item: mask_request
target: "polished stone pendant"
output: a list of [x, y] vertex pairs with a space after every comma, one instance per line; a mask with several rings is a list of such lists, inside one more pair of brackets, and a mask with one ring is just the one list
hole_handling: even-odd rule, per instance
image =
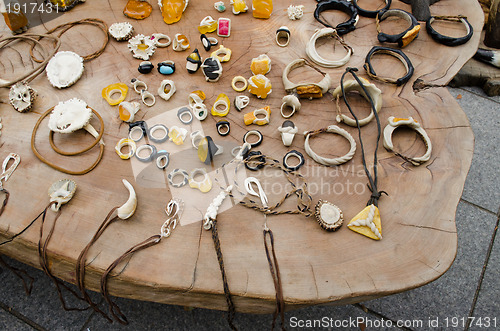
[[343, 214], [341, 210], [335, 205], [327, 201], [319, 200], [315, 208], [315, 215], [318, 222], [322, 228], [328, 231], [336, 231], [342, 226], [343, 222]]
[[378, 207], [372, 204], [366, 207], [351, 220], [348, 225], [349, 229], [363, 235], [375, 240], [379, 240], [382, 239], [381, 231], [381, 222], [380, 213]]

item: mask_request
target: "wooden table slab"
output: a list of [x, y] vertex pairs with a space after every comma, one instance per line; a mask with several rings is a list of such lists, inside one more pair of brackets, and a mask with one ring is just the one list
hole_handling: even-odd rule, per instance
[[[110, 263], [131, 246], [158, 232], [165, 218], [164, 207], [171, 197], [182, 197], [186, 204], [186, 210], [180, 226], [163, 242], [134, 256], [119, 275], [111, 279], [109, 287], [113, 295], [142, 300], [223, 310], [227, 309], [218, 265], [210, 233], [202, 229], [201, 218], [212, 198], [218, 191], [217, 186], [206, 196], [187, 187], [181, 189], [169, 188], [164, 178], [174, 167], [193, 168], [202, 166], [189, 143], [180, 149], [169, 142], [161, 146], [172, 152], [172, 162], [165, 174], [151, 166], [143, 170], [137, 161], [123, 161], [113, 152], [116, 142], [127, 135], [127, 127], [118, 119], [116, 107], [109, 106], [100, 96], [102, 87], [136, 77], [146, 82], [154, 95], [163, 77], [157, 72], [141, 76], [137, 71], [140, 60], [133, 59], [125, 44], [111, 40], [105, 52], [97, 59], [86, 63], [83, 77], [71, 88], [60, 90], [51, 87], [43, 73], [30, 84], [40, 93], [33, 111], [27, 114], [16, 113], [7, 102], [8, 89], [0, 90], [2, 127], [0, 158], [14, 151], [22, 157], [21, 165], [5, 186], [11, 194], [6, 210], [0, 219], [0, 240], [12, 236], [29, 223], [48, 203], [47, 188], [56, 180], [69, 177], [77, 182], [78, 190], [72, 201], [64, 207], [48, 249], [51, 269], [58, 278], [75, 282], [75, 260], [111, 208], [122, 204], [128, 195], [120, 180], [124, 177], [135, 186], [139, 200], [136, 214], [131, 219], [112, 224], [89, 252], [86, 283], [91, 290], [98, 290], [100, 276]], [[482, 12], [476, 0], [443, 0], [430, 7], [433, 15], [466, 14], [476, 32], [470, 42], [460, 47], [447, 47], [434, 42], [426, 33], [423, 24], [419, 37], [404, 50], [415, 66], [415, 74], [406, 85], [399, 87], [375, 81], [383, 93], [383, 107], [379, 116], [384, 127], [389, 116], [413, 117], [423, 124], [434, 144], [431, 160], [418, 168], [413, 166], [379, 146], [379, 188], [389, 193], [380, 200], [383, 234], [382, 241], [374, 241], [343, 228], [333, 234], [323, 231], [314, 220], [298, 216], [269, 216], [268, 223], [274, 233], [287, 309], [319, 304], [348, 304], [404, 291], [429, 283], [442, 275], [453, 262], [457, 247], [455, 212], [472, 159], [474, 139], [467, 117], [444, 87], [476, 50], [483, 21]], [[201, 89], [206, 93], [209, 109], [221, 91], [233, 99], [236, 94], [229, 86], [234, 75], [250, 76], [250, 60], [263, 52], [272, 58], [271, 80], [274, 91], [265, 101], [251, 96], [251, 105], [240, 114], [232, 107], [227, 117], [231, 122], [231, 135], [219, 138], [215, 130], [216, 118], [209, 116], [201, 125], [195, 120], [188, 131], [199, 128], [229, 149], [240, 144], [246, 129], [260, 129], [265, 137], [258, 150], [279, 159], [292, 148], [304, 153], [304, 137], [298, 133], [291, 148], [284, 147], [277, 129], [283, 121], [279, 113], [281, 99], [285, 94], [281, 79], [282, 70], [291, 60], [305, 56], [305, 44], [320, 25], [312, 17], [316, 1], [304, 1], [305, 15], [300, 21], [290, 21], [285, 14], [289, 1], [275, 1], [273, 15], [269, 20], [257, 20], [249, 13], [234, 16], [229, 9], [220, 15], [213, 9], [211, 1], [191, 0], [180, 22], [169, 26], [163, 23], [156, 2], [152, 16], [142, 21], [127, 19], [122, 13], [125, 2], [94, 0], [77, 6], [68, 13], [30, 31], [43, 32], [59, 24], [88, 17], [102, 18], [108, 23], [130, 21], [138, 33], [149, 35], [155, 32], [185, 34], [205, 59], [196, 26], [205, 15], [232, 19], [231, 38], [217, 38], [233, 51], [231, 60], [223, 65], [223, 77], [218, 83], [206, 83], [201, 72], [190, 76], [185, 69], [186, 52], [176, 53], [170, 48], [158, 49], [151, 60], [154, 64], [169, 59], [176, 61], [177, 71], [172, 77], [178, 91], [168, 103], [159, 98], [151, 109], [143, 106], [137, 117], [152, 123], [161, 122], [169, 126], [180, 125], [173, 110], [186, 104], [190, 91]], [[98, 167], [85, 176], [67, 176], [41, 163], [30, 150], [31, 131], [39, 115], [58, 102], [74, 97], [83, 99], [104, 117], [106, 152]], [[239, 312], [268, 313], [274, 310], [275, 293], [264, 250], [262, 237], [263, 215], [227, 200], [218, 218], [219, 232], [229, 285]], [[338, 204], [348, 221], [364, 206], [369, 198], [359, 149], [353, 160], [339, 167], [325, 168], [306, 156], [306, 164], [300, 171], [307, 179], [315, 204], [319, 198]], [[301, 111], [292, 118], [301, 132], [335, 124], [336, 109], [331, 95], [318, 100], [303, 100]], [[360, 68], [360, 75], [366, 77], [362, 65], [366, 54], [377, 41], [374, 20], [361, 17], [356, 30], [344, 37], [355, 52], [347, 66]], [[64, 35], [61, 50], [73, 50], [82, 55], [93, 52], [103, 40], [99, 29], [81, 26]], [[36, 247], [39, 223], [10, 244], [1, 247], [0, 252], [39, 268]], [[48, 130], [45, 121], [37, 136], [37, 146], [41, 152], [68, 168], [83, 168], [97, 156], [97, 150], [79, 157], [61, 158], [51, 151], [47, 139]], [[13, 76], [32, 65], [27, 51], [2, 50], [0, 76]], [[347, 143], [334, 135], [325, 134], [313, 140], [312, 145], [317, 152], [327, 156], [342, 155], [347, 151]], [[398, 130], [395, 139], [397, 147], [412, 156], [424, 152], [424, 145], [413, 131]], [[273, 111], [270, 125], [263, 127], [244, 127], [242, 114], [268, 104]], [[271, 171], [260, 177], [272, 202], [278, 199], [285, 180]], [[373, 61], [380, 73], [402, 74], [402, 66], [391, 57], [382, 57]], [[372, 161], [376, 126], [374, 121], [362, 129], [368, 161]], [[57, 140], [64, 147], [77, 149], [91, 141], [90, 136], [81, 133]], [[292, 39], [287, 49], [279, 47], [274, 43], [275, 30], [284, 24], [291, 29]], [[326, 70], [332, 77], [334, 89], [346, 67]], [[299, 69], [292, 78], [320, 78], [319, 74]], [[212, 172], [230, 158], [227, 150], [208, 170]], [[441, 24], [441, 32], [459, 35], [463, 29]], [[354, 97], [359, 114], [368, 114], [368, 104]], [[331, 21], [339, 22], [346, 16], [339, 12], [324, 14]], [[394, 0], [392, 7], [409, 10], [409, 6]], [[348, 130], [359, 143], [356, 129], [340, 125]], [[412, 87], [417, 78], [424, 81], [417, 90]], [[129, 90], [128, 101], [138, 97], [133, 90]], [[319, 48], [326, 55], [331, 41]], [[341, 58], [343, 50], [338, 44], [335, 51]], [[54, 216], [50, 214], [46, 226], [50, 225]]]

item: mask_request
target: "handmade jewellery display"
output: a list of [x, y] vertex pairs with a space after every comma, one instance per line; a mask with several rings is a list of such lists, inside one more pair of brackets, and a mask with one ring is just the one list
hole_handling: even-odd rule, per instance
[[380, 10], [387, 10], [390, 8], [392, 1], [393, 0], [384, 0], [385, 4], [385, 7], [379, 10], [369, 11], [371, 10], [366, 10], [362, 8], [358, 5], [358, 1], [360, 0], [351, 0], [351, 2], [353, 5], [357, 10], [359, 15], [364, 17], [375, 18]]
[[[306, 53], [309, 58], [315, 63], [320, 66], [328, 68], [334, 68], [342, 66], [346, 64], [349, 60], [353, 52], [352, 48], [348, 45], [345, 42], [339, 35], [338, 31], [332, 28], [325, 28], [321, 29], [317, 29], [310, 39], [306, 47]], [[343, 46], [347, 53], [342, 59], [338, 60], [334, 60], [326, 59], [319, 55], [316, 48], [316, 43], [318, 39], [328, 37], [330, 36], [337, 40]]]
[[[473, 34], [473, 29], [471, 24], [467, 20], [466, 16], [460, 15], [456, 16], [430, 16], [426, 22], [426, 29], [429, 35], [436, 41], [444, 45], [449, 46], [457, 46], [462, 45], [469, 41]], [[461, 22], [465, 26], [466, 30], [466, 35], [461, 37], [451, 37], [443, 35], [439, 33], [432, 27], [432, 23], [437, 20], [453, 22]]]
[[[356, 149], [356, 143], [351, 135], [345, 130], [335, 125], [331, 125], [326, 128], [321, 129], [317, 130], [309, 131], [304, 132], [305, 140], [304, 144], [304, 148], [307, 154], [315, 161], [320, 164], [327, 166], [334, 166], [346, 163], [352, 159], [355, 153]], [[335, 158], [329, 158], [323, 157], [314, 152], [310, 146], [309, 138], [322, 133], [333, 133], [338, 134], [345, 138], [349, 141], [350, 145], [350, 150], [343, 156]]]
[[101, 293], [109, 306], [109, 312], [113, 318], [121, 324], [128, 325], [128, 321], [126, 317], [122, 312], [117, 304], [113, 302], [109, 294], [108, 285], [108, 280], [109, 276], [122, 261], [129, 260], [135, 253], [160, 243], [162, 239], [168, 238], [176, 227], [181, 217], [183, 209], [183, 204], [182, 200], [172, 198], [165, 208], [165, 212], [168, 218], [164, 222], [161, 227], [160, 234], [154, 235], [143, 241], [133, 246], [111, 263], [101, 277], [100, 286]]
[[[0, 87], [10, 87], [9, 96], [9, 101], [15, 110], [21, 112], [26, 112], [31, 109], [37, 95], [36, 91], [28, 85], [28, 84], [44, 70], [49, 61], [59, 49], [61, 43], [59, 38], [48, 34], [24, 34], [24, 35], [4, 37], [0, 39], [0, 49], [2, 49], [14, 42], [22, 40], [28, 42], [32, 42], [33, 44], [32, 48], [37, 47], [44, 58], [41, 60], [32, 59], [40, 64], [34, 66], [33, 69], [10, 81], [0, 79]], [[42, 38], [47, 38], [54, 41], [54, 45], [50, 50], [39, 41]]]
[[[331, 28], [336, 30], [339, 35], [347, 34], [349, 32], [354, 31], [359, 20], [358, 12], [351, 2], [346, 1], [342, 0], [317, 0], [318, 3], [314, 12], [314, 18], [320, 23], [326, 27]], [[321, 14], [322, 13], [329, 10], [338, 10], [343, 12], [350, 16], [349, 20], [338, 24], [334, 26], [322, 19]]]
[[[375, 104], [368, 92], [365, 88], [360, 79], [356, 74], [357, 68], [347, 68], [341, 78], [340, 84], [346, 105], [357, 124], [361, 149], [363, 166], [369, 182], [368, 187], [371, 193], [371, 196], [365, 208], [350, 220], [348, 224], [349, 229], [375, 240], [382, 239], [381, 219], [378, 207], [378, 201], [383, 193], [387, 194], [386, 192], [378, 190], [378, 163], [377, 154], [381, 133], [381, 129], [380, 122], [377, 111], [375, 109]], [[358, 119], [346, 98], [344, 87], [344, 79], [347, 73], [350, 73], [358, 83], [362, 87], [370, 102], [372, 110], [374, 114], [377, 125], [377, 135], [374, 152], [373, 167], [373, 175], [371, 174], [366, 162], [364, 147], [361, 132], [361, 127]]]
[[86, 261], [89, 250], [104, 232], [109, 225], [120, 219], [125, 220], [131, 217], [135, 212], [137, 204], [137, 197], [134, 188], [127, 180], [123, 179], [122, 181], [126, 188], [129, 192], [129, 196], [126, 202], [121, 206], [112, 208], [97, 230], [92, 238], [81, 252], [76, 262], [75, 275], [75, 282], [83, 298], [95, 311], [99, 313], [109, 321], [112, 322], [111, 318], [107, 316], [107, 314], [99, 308], [97, 304], [92, 301], [85, 288], [85, 273]]
[[335, 89], [332, 93], [333, 98], [336, 99], [337, 103], [336, 102], [338, 114], [336, 117], [336, 121], [339, 123], [343, 122], [349, 126], [356, 127], [359, 123], [359, 126], [363, 126], [369, 123], [373, 119], [375, 115], [373, 111], [365, 118], [358, 121], [354, 120], [347, 116], [341, 113], [339, 102], [340, 97], [351, 91], [356, 91], [368, 101], [372, 100], [374, 103], [376, 112], [378, 113], [382, 107], [383, 99], [381, 90], [376, 87], [376, 86], [365, 79], [361, 77], [359, 80], [363, 86], [359, 85], [358, 80], [351, 80], [344, 82], [343, 87], [340, 86]]
[[[3, 186], [3, 182], [7, 181], [13, 173], [17, 168], [21, 160], [19, 155], [14, 153], [10, 153], [4, 160], [2, 164], [2, 172], [0, 175], [0, 192], [3, 192], [5, 195], [4, 199], [0, 208], [0, 216], [2, 215], [8, 202], [10, 194]], [[13, 161], [11, 165], [7, 168], [10, 161]]]
[[[418, 36], [420, 29], [420, 25], [414, 16], [407, 12], [403, 10], [399, 9], [388, 9], [379, 11], [376, 17], [376, 25], [378, 34], [377, 39], [382, 43], [386, 42], [389, 43], [395, 43], [401, 48], [405, 47], [409, 44]], [[380, 24], [382, 21], [393, 16], [398, 17], [403, 19], [407, 21], [410, 26], [404, 31], [398, 34], [389, 35], [389, 34], [382, 32]]]
[[[59, 103], [42, 114], [36, 123], [32, 133], [31, 142], [31, 149], [40, 161], [61, 172], [73, 175], [82, 175], [88, 173], [98, 165], [102, 158], [104, 151], [104, 143], [102, 139], [104, 132], [104, 123], [102, 118], [97, 111], [91, 108], [82, 100], [74, 98], [69, 100]], [[94, 163], [86, 169], [79, 171], [68, 170], [57, 165], [49, 161], [37, 151], [35, 142], [36, 134], [42, 121], [50, 115], [48, 126], [50, 130], [49, 137], [49, 141], [52, 148], [56, 153], [66, 156], [74, 156], [82, 154], [90, 150], [99, 143], [100, 150], [99, 155]], [[90, 133], [96, 139], [93, 143], [80, 151], [74, 152], [66, 152], [58, 148], [55, 144], [53, 139], [54, 133], [68, 134], [81, 129], [83, 129]], [[90, 123], [93, 115], [97, 117], [100, 123], [100, 128], [98, 133]]]
[[[368, 53], [365, 59], [365, 63], [363, 66], [370, 77], [374, 79], [388, 83], [394, 84], [400, 86], [408, 82], [412, 76], [414, 72], [414, 68], [410, 60], [402, 50], [389, 48], [380, 46], [374, 46]], [[405, 75], [401, 77], [396, 79], [378, 76], [375, 71], [371, 63], [372, 57], [377, 54], [386, 54], [394, 57], [400, 60], [405, 67], [406, 71]]]
[[[388, 125], [384, 128], [383, 137], [383, 143], [385, 148], [390, 151], [396, 153], [394, 154], [409, 162], [416, 166], [418, 166], [428, 161], [430, 158], [432, 150], [432, 146], [431, 141], [425, 130], [422, 127], [422, 125], [411, 117], [407, 118], [396, 118], [392, 116], [388, 118]], [[425, 154], [419, 157], [409, 157], [395, 151], [393, 146], [392, 137], [394, 130], [401, 126], [406, 126], [416, 131], [422, 138], [426, 147], [426, 151]]]

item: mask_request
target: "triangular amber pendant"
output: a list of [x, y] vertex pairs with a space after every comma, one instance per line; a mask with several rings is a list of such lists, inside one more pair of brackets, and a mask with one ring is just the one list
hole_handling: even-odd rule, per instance
[[382, 239], [381, 221], [380, 214], [378, 207], [372, 204], [366, 207], [353, 218], [348, 224], [348, 228], [353, 231], [368, 237], [375, 240], [378, 240]]

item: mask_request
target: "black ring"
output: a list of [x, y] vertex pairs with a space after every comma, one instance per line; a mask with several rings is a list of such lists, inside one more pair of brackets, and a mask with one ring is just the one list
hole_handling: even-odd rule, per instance
[[[377, 11], [372, 11], [366, 10], [361, 8], [357, 3], [358, 0], [351, 0], [351, 2], [353, 5], [357, 10], [360, 16], [372, 18], [375, 18], [380, 10], [376, 10]], [[386, 2], [386, 6], [383, 8], [381, 10], [387, 10], [389, 9], [392, 2], [392, 0], [383, 0]]]
[[[378, 46], [374, 46], [367, 55], [365, 59], [365, 63], [363, 66], [369, 76], [375, 79], [384, 81], [395, 84], [399, 87], [409, 81], [414, 72], [414, 68], [409, 58], [402, 51], [398, 49], [394, 49], [386, 47]], [[395, 80], [391, 79], [385, 79], [383, 80], [378, 77], [371, 63], [371, 57], [376, 53], [380, 53], [387, 54], [393, 56], [397, 58], [405, 65], [407, 72], [404, 76], [400, 78]]]
[[[168, 133], [169, 135], [169, 128], [162, 124], [157, 124], [148, 129], [148, 138], [152, 141], [156, 143], [162, 143], [169, 139]], [[162, 128], [165, 132], [165, 136], [161, 138], [158, 138], [154, 137], [152, 133], [156, 130], [158, 130], [155, 128]]]
[[[326, 27], [332, 28], [336, 30], [339, 35], [343, 35], [354, 30], [359, 19], [358, 11], [357, 10], [352, 3], [342, 0], [317, 0], [318, 2], [314, 14], [315, 19], [320, 23]], [[324, 21], [319, 17], [321, 13], [328, 10], [339, 10], [345, 13], [350, 16], [350, 19], [344, 22], [340, 23], [336, 27], [331, 26], [328, 22]]]
[[[251, 130], [247, 132], [246, 132], [243, 138], [243, 142], [245, 143], [249, 143], [250, 144], [252, 148], [254, 148], [258, 146], [262, 143], [263, 139], [263, 136], [260, 131], [256, 130]], [[250, 143], [246, 141], [249, 135], [255, 135], [259, 137], [258, 141], [254, 143]]]
[[[216, 127], [217, 131], [220, 136], [225, 136], [229, 135], [230, 131], [230, 122], [226, 120], [220, 120], [216, 123]], [[228, 128], [226, 132], [222, 132], [223, 127], [224, 128]]]
[[[454, 37], [445, 36], [437, 32], [431, 25], [434, 20], [446, 20], [447, 17], [439, 17], [431, 16], [426, 22], [426, 29], [429, 35], [436, 41], [444, 45], [449, 46], [458, 46], [464, 44], [470, 40], [473, 34], [473, 28], [465, 16], [454, 17], [457, 21], [462, 22], [465, 26], [468, 32], [466, 36], [456, 38]], [[451, 19], [453, 17], [450, 17], [447, 19]]]
[[[135, 155], [138, 160], [145, 163], [150, 162], [154, 159], [156, 158], [157, 150], [156, 146], [154, 145], [149, 144], [145, 144], [138, 147], [137, 148]], [[143, 147], [148, 149], [152, 152], [146, 157], [143, 157], [139, 156], [140, 149], [144, 148]]]
[[[184, 124], [187, 125], [193, 122], [193, 115], [188, 107], [183, 107], [178, 110], [177, 115], [178, 119]], [[190, 116], [189, 120], [185, 121], [182, 116], [186, 113]]]
[[380, 31], [377, 37], [379, 42], [384, 43], [384, 42], [391, 43], [397, 43], [399, 47], [403, 47], [407, 46], [410, 42], [418, 36], [418, 30], [414, 36], [414, 29], [418, 26], [419, 28], [420, 24], [413, 15], [403, 10], [399, 9], [390, 9], [388, 10], [380, 10], [376, 17], [377, 21], [380, 22], [391, 16], [397, 16], [407, 20], [411, 26], [404, 31], [398, 34], [391, 35], [384, 33]]
[[[283, 158], [283, 164], [285, 168], [291, 171], [296, 171], [305, 164], [305, 159], [302, 153], [301, 153], [296, 150], [292, 150], [285, 154], [285, 155]], [[299, 164], [293, 167], [288, 165], [287, 160], [289, 156], [296, 156], [299, 160]]]
[[260, 155], [260, 157], [256, 158], [249, 162], [254, 162], [258, 164], [256, 166], [252, 166], [247, 162], [245, 162], [245, 166], [248, 170], [255, 171], [256, 171], [263, 168], [266, 160], [265, 156], [259, 151], [251, 151], [245, 156], [245, 160], [248, 160], [249, 157], [257, 155]]
[[133, 127], [140, 127], [143, 133], [142, 137], [139, 139], [137, 141], [148, 135], [148, 129], [147, 125], [145, 121], [141, 120], [142, 121], [138, 121], [131, 123], [129, 123], [129, 135]]

